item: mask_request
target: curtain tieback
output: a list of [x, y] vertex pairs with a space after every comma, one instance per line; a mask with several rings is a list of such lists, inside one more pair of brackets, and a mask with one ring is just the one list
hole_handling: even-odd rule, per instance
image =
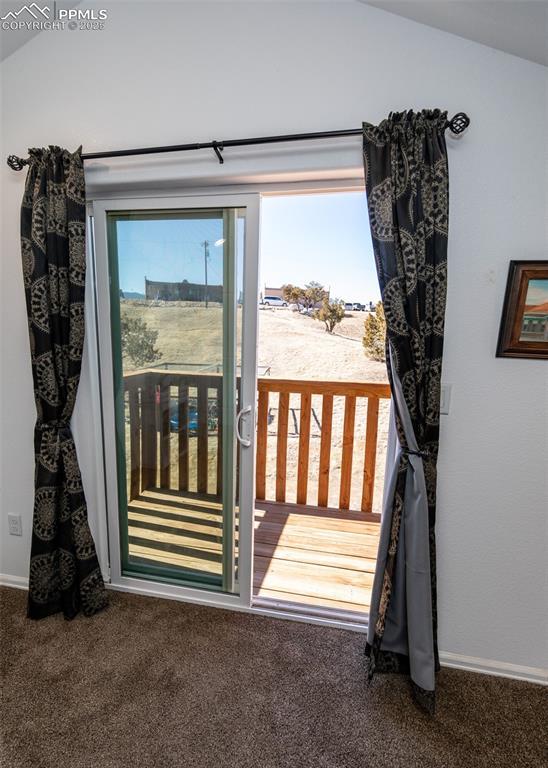
[[49, 431], [55, 431], [59, 432], [67, 430], [70, 432], [70, 422], [66, 421], [55, 421], [45, 422], [37, 421], [35, 427], [38, 430], [42, 432]]
[[428, 458], [430, 454], [429, 454], [428, 450], [420, 451], [421, 450], [417, 451], [412, 450], [407, 447], [402, 447], [402, 453], [406, 455], [413, 455], [418, 456], [424, 459]]

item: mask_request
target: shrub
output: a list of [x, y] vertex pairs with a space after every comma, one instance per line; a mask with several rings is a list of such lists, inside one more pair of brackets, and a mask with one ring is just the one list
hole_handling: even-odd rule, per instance
[[123, 355], [130, 359], [134, 365], [140, 367], [155, 361], [161, 357], [160, 352], [154, 346], [158, 337], [158, 331], [151, 330], [141, 318], [137, 317], [130, 317], [126, 314], [122, 312], [121, 319], [121, 342]]
[[323, 299], [321, 308], [314, 310], [313, 318], [324, 322], [325, 326], [326, 332], [333, 333], [334, 327], [343, 320], [345, 313], [344, 303], [340, 300], [336, 299], [330, 300], [325, 297]]
[[299, 304], [299, 300], [301, 297], [302, 290], [298, 287], [291, 284], [284, 284], [281, 289], [283, 298], [286, 302], [291, 303]]
[[313, 308], [328, 298], [328, 293], [322, 285], [314, 280], [302, 287], [289, 284], [282, 285], [282, 294], [285, 301], [296, 304], [304, 309], [309, 310]]
[[370, 358], [381, 362], [385, 360], [386, 323], [383, 305], [381, 301], [376, 304], [375, 312], [369, 314], [364, 323], [364, 330], [363, 343], [365, 354]]

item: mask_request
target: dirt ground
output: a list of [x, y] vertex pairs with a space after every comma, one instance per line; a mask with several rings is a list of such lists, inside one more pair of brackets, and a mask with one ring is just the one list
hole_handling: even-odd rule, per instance
[[[282, 378], [368, 382], [387, 382], [385, 364], [367, 359], [361, 342], [366, 312], [348, 313], [333, 335], [326, 333], [323, 323], [285, 308], [260, 308], [259, 313], [258, 342], [258, 362], [259, 375]], [[178, 302], [153, 303], [127, 300], [122, 302], [122, 311], [142, 318], [150, 329], [158, 331], [157, 347], [162, 356], [153, 365], [164, 362], [180, 363], [182, 368], [216, 366], [222, 364], [222, 311], [220, 305], [203, 306]], [[366, 400], [359, 398], [356, 407], [354, 454], [352, 477], [351, 508], [359, 509], [361, 499], [365, 445]], [[335, 397], [334, 401], [329, 506], [338, 506], [344, 410], [344, 398]], [[290, 412], [287, 460], [287, 501], [296, 501], [296, 487], [300, 409], [299, 396], [290, 397]], [[308, 502], [315, 505], [317, 497], [321, 419], [321, 397], [315, 395], [312, 400], [312, 418], [310, 452]], [[389, 408], [388, 400], [380, 403], [376, 472], [373, 510], [379, 512], [383, 487]], [[277, 424], [277, 394], [272, 394], [270, 400], [267, 465], [267, 498], [274, 498]], [[212, 437], [210, 444], [211, 491], [216, 487], [216, 440]], [[176, 485], [176, 435], [172, 436], [173, 473], [172, 483]], [[191, 479], [194, 474], [195, 456], [190, 456]], [[127, 372], [134, 367], [126, 360], [123, 368]], [[242, 328], [239, 310], [238, 315], [238, 329]], [[191, 440], [191, 452], [195, 442]]]
[[270, 376], [277, 377], [322, 380], [366, 381], [387, 382], [385, 364], [370, 360], [365, 356], [362, 344], [363, 330], [366, 312], [348, 313], [333, 334], [326, 333], [324, 323], [285, 308], [267, 308], [259, 310], [258, 366], [271, 366]]
[[[323, 323], [283, 308], [260, 309], [259, 323], [258, 366], [270, 367], [270, 377], [332, 381], [387, 382], [386, 365], [382, 363], [370, 360], [364, 354], [362, 341], [365, 312], [357, 312], [348, 314], [333, 334], [326, 333]], [[357, 400], [356, 411], [351, 498], [351, 508], [360, 509], [365, 448], [366, 399]], [[344, 412], [344, 398], [334, 398], [329, 506], [338, 507]], [[287, 501], [296, 501], [296, 489], [300, 409], [299, 395], [290, 397], [290, 412], [287, 463]], [[309, 473], [308, 504], [316, 504], [317, 498], [321, 425], [321, 396], [314, 396], [312, 400], [312, 417]], [[389, 402], [383, 399], [380, 405], [373, 511], [380, 512], [384, 476], [389, 410]], [[267, 498], [274, 498], [277, 424], [277, 395], [271, 395], [270, 423], [268, 433], [267, 480]]]

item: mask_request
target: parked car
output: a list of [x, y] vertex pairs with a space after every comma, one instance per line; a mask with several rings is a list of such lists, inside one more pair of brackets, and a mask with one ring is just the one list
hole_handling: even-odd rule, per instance
[[345, 302], [344, 307], [345, 311], [353, 311], [354, 307], [354, 304], [350, 302]]
[[365, 305], [362, 304], [358, 302], [354, 302], [353, 305], [353, 310], [356, 311], [365, 311]]
[[[192, 436], [196, 436], [198, 432], [198, 416], [197, 403], [195, 398], [190, 398], [188, 405], [188, 433]], [[208, 400], [208, 433], [216, 432], [218, 428], [218, 420], [217, 405], [215, 401], [210, 398]], [[179, 428], [179, 417], [178, 404], [177, 400], [172, 399], [170, 405], [170, 432], [178, 432]]]
[[274, 296], [265, 296], [262, 303], [265, 306], [270, 306], [287, 307], [288, 303], [280, 297]]

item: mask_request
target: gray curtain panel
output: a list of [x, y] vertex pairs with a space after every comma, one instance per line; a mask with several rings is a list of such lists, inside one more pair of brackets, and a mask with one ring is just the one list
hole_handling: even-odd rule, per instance
[[74, 153], [56, 147], [29, 150], [29, 167], [21, 211], [21, 243], [37, 420], [35, 430], [35, 494], [29, 584], [28, 617], [38, 619], [60, 611], [70, 620], [80, 611], [90, 616], [107, 605], [107, 598], [87, 517], [86, 503], [70, 423], [79, 383], [84, 339], [84, 303], [86, 266], [85, 237], [86, 220], [84, 170], [80, 150]]
[[435, 674], [439, 668], [437, 641], [435, 528], [436, 496], [436, 473], [439, 433], [439, 412], [447, 275], [448, 199], [448, 168], [445, 138], [447, 114], [438, 110], [392, 114], [378, 126], [363, 124], [365, 178], [373, 248], [387, 324], [386, 358], [393, 399], [394, 417], [399, 446], [387, 479], [366, 649], [369, 679], [375, 671], [409, 673], [416, 700], [430, 713], [435, 709]]

